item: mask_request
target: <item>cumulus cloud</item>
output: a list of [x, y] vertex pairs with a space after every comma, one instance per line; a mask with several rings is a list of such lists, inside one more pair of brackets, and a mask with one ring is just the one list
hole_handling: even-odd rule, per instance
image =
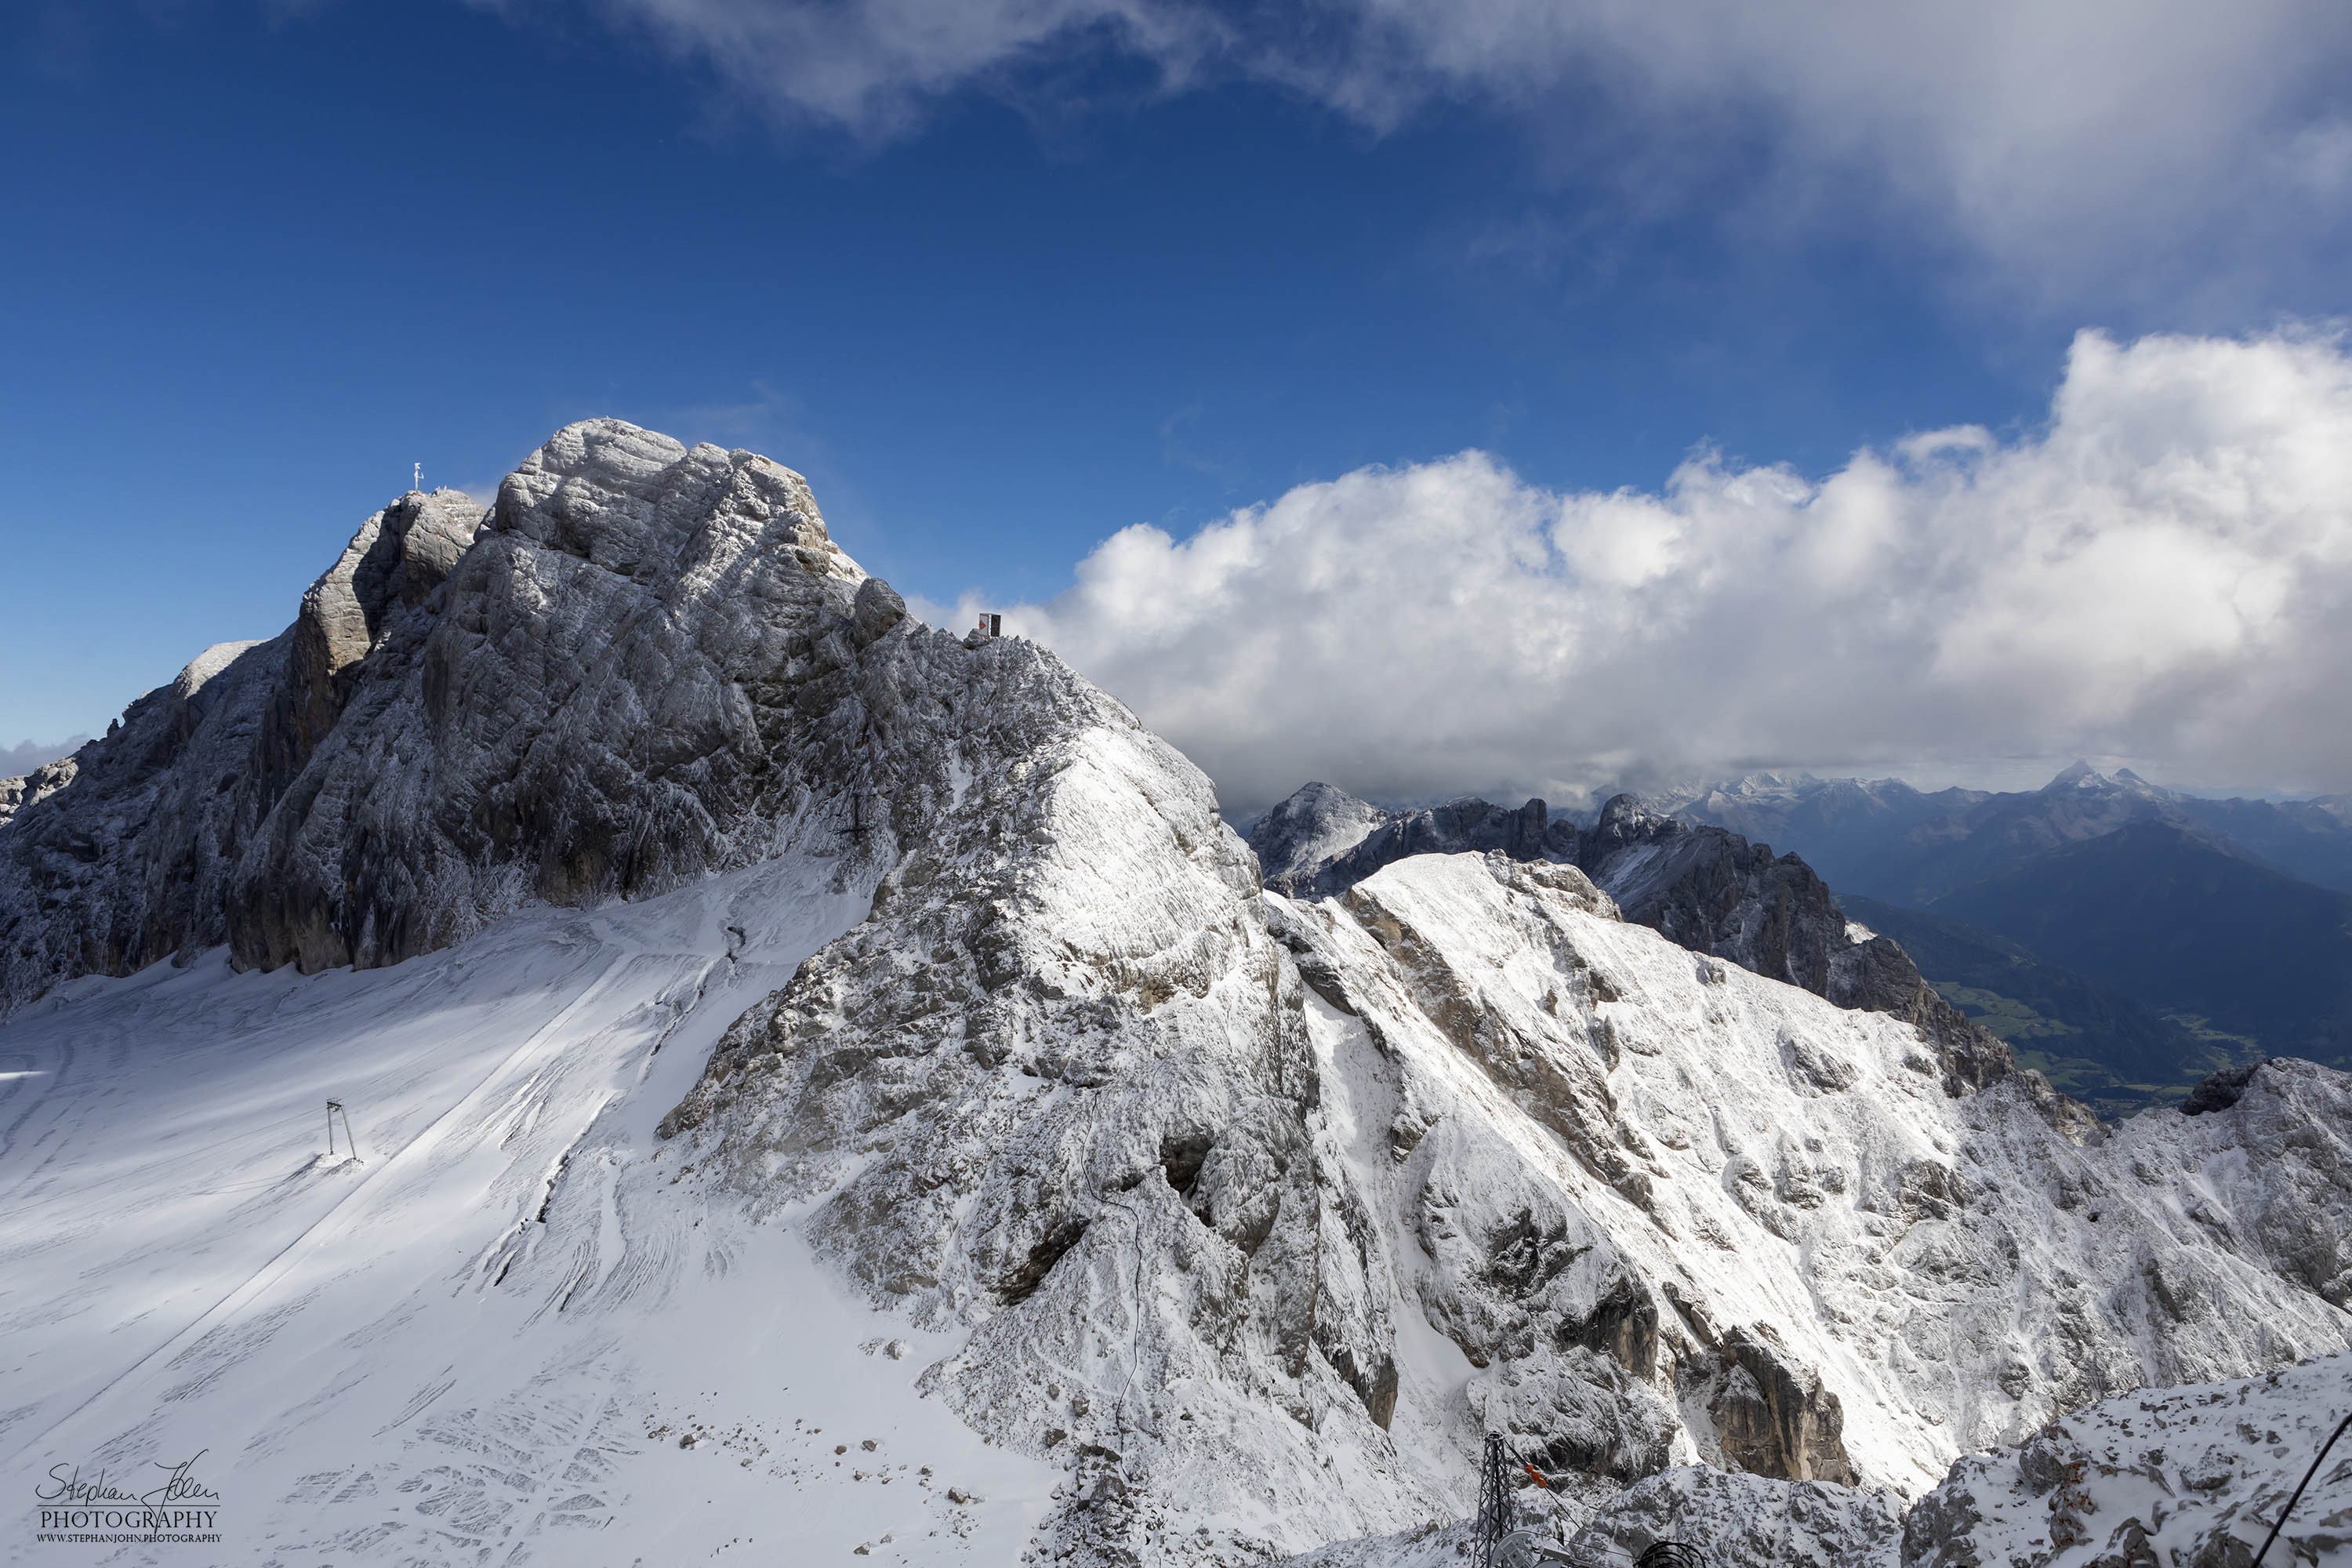
[[1305, 485], [1179, 540], [1142, 524], [1105, 540], [1059, 598], [1007, 612], [1007, 627], [1048, 642], [1206, 767], [1235, 809], [1263, 805], [1317, 776], [1383, 799], [1475, 791], [1564, 797], [1614, 779], [1752, 767], [1976, 769], [1988, 759], [2110, 756], [2163, 763], [2180, 774], [2336, 790], [2352, 785], [2344, 678], [2352, 664], [2352, 358], [2335, 339], [2149, 337], [2126, 345], [2087, 332], [2076, 338], [2045, 428], [2011, 441], [1969, 426], [1916, 435], [1887, 452], [1863, 450], [1824, 480], [1696, 454], [1656, 492], [1559, 493], [1527, 483], [1484, 452]]
[[[880, 139], [909, 131], [941, 96], [974, 88], [1023, 102], [1069, 98], [1088, 60], [1139, 65], [1162, 94], [1237, 79], [1280, 85], [1379, 132], [1398, 127], [1433, 101], [1469, 102], [1518, 116], [1582, 177], [1616, 170], [1643, 204], [1725, 200], [1723, 169], [1763, 159], [1769, 190], [1750, 214], [1848, 210], [1878, 195], [2054, 294], [2211, 285], [2218, 267], [2276, 265], [2275, 247], [2334, 231], [2352, 196], [2352, 13], [2326, 0], [1985, 0], [1964, 7], [1928, 0], [1287, 0], [1244, 5], [1201, 0], [595, 0], [602, 9], [786, 118]], [[2188, 276], [2164, 275], [2182, 243], [2196, 252]]]

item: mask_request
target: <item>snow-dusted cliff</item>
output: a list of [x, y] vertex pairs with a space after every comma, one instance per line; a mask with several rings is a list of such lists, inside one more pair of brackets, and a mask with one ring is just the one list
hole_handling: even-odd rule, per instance
[[[356, 1561], [572, 1558], [590, 1538], [654, 1563], [746, 1544], [918, 1561], [1240, 1563], [1466, 1513], [1479, 1431], [1503, 1430], [1585, 1506], [1679, 1459], [1923, 1493], [1958, 1456], [2117, 1389], [2250, 1373], [2352, 1345], [2352, 1079], [2299, 1063], [2267, 1066], [2213, 1111], [2098, 1129], [2029, 1075], [1987, 1073], [1902, 1016], [1850, 1008], [1630, 921], [1577, 866], [1496, 854], [1417, 854], [1316, 903], [1269, 893], [1197, 769], [1042, 647], [924, 628], [830, 543], [796, 475], [601, 421], [559, 433], [480, 519], [453, 497], [409, 497], [373, 520], [279, 639], [209, 654], [75, 759], [0, 794], [0, 977], [7, 987], [0, 1186], [18, 1205], [0, 1278], [19, 1397], [0, 1419], [10, 1477], [93, 1456], [129, 1465], [206, 1444], [272, 1536]], [[355, 1109], [365, 1165], [310, 1159], [310, 1109], [331, 1093]]]
[[1631, 794], [1608, 799], [1591, 827], [1551, 815], [1540, 798], [1508, 810], [1472, 797], [1414, 811], [1387, 812], [1326, 784], [1310, 782], [1257, 820], [1247, 831], [1267, 889], [1291, 898], [1329, 899], [1398, 860], [1423, 855], [1497, 851], [1514, 859], [1572, 865], [1584, 871], [1628, 921], [1654, 929], [1678, 944], [1826, 996], [1841, 1006], [1892, 1014], [1927, 1031], [1954, 1089], [1985, 1087], [2012, 1068], [2007, 1046], [1963, 1016], [1928, 984], [1898, 942], [1851, 925], [1827, 886], [1804, 861], [1718, 826], [1693, 824], [1651, 811]]
[[2345, 1077], [2307, 1064], [2275, 1064], [2225, 1113], [2147, 1115], [2104, 1134], [2026, 1074], [1955, 1098], [1916, 1030], [1694, 955], [1618, 921], [1577, 872], [1491, 856], [1415, 858], [1388, 868], [1337, 901], [1273, 906], [1318, 994], [1318, 1027], [1351, 1066], [1368, 1206], [1388, 1227], [1425, 1313], [1495, 1382], [1541, 1365], [1554, 1380], [1507, 1422], [1569, 1468], [1635, 1440], [1634, 1428], [1572, 1420], [1577, 1399], [1627, 1374], [1660, 1397], [1665, 1433], [1682, 1450], [1769, 1475], [1866, 1479], [1912, 1492], [1936, 1480], [1958, 1452], [2019, 1439], [2055, 1415], [2119, 1388], [2211, 1379], [2352, 1345], [2352, 1098]]
[[945, 786], [945, 757], [861, 755], [868, 710], [856, 656], [904, 614], [885, 587], [859, 599], [865, 574], [833, 545], [800, 476], [751, 453], [693, 448], [612, 420], [567, 427], [506, 480], [488, 517], [456, 492], [408, 496], [369, 520], [278, 638], [211, 649], [68, 763], [71, 781], [18, 806], [0, 834], [0, 1013], [80, 973], [121, 974], [226, 942], [241, 966], [374, 966], [439, 948], [524, 903], [643, 895], [712, 869], [747, 865], [830, 831], [856, 780], [901, 810], [912, 770], [917, 801]]

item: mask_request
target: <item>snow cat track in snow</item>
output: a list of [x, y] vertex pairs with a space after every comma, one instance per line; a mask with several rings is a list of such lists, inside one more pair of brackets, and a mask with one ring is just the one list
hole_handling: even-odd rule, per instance
[[510, 1077], [552, 1040], [560, 1040], [562, 1026], [638, 954], [626, 952], [616, 955], [568, 1005], [491, 1069], [472, 1090], [448, 1108], [392, 1155], [363, 1174], [357, 1185], [243, 1280], [194, 1319], [168, 1341], [111, 1379], [79, 1405], [36, 1432], [5, 1458], [9, 1459], [39, 1444], [121, 1384], [170, 1361], [201, 1341], [214, 1325], [265, 1294], [306, 1248], [347, 1228], [371, 1194], [383, 1190], [401, 1172], [425, 1157], [465, 1113], [487, 1100], [493, 1085]]

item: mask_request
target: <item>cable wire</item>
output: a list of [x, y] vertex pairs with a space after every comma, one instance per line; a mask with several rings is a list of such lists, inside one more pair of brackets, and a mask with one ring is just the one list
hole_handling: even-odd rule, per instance
[[2262, 1547], [2253, 1559], [2252, 1568], [2258, 1568], [2304, 1491], [2316, 1474], [2336, 1442], [2352, 1424], [2352, 1415], [2347, 1415], [2331, 1435], [2283, 1510]]

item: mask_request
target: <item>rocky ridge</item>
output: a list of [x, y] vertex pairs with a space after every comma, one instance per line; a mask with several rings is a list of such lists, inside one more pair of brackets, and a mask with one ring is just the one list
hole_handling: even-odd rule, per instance
[[[1268, 903], [1352, 1068], [1370, 1209], [1392, 1228], [1398, 1258], [1427, 1257], [1420, 1303], [1475, 1365], [1519, 1366], [1518, 1393], [1487, 1407], [1490, 1427], [1523, 1434], [1559, 1470], [1609, 1469], [1654, 1442], [1753, 1473], [1920, 1488], [1940, 1476], [1951, 1451], [2015, 1441], [2057, 1414], [2127, 1385], [2188, 1382], [2332, 1350], [2347, 1331], [2352, 1258], [2326, 1231], [2348, 1202], [2346, 1079], [2308, 1063], [2274, 1063], [2225, 1111], [2191, 1120], [2164, 1112], [2104, 1134], [2054, 1110], [2024, 1074], [1954, 1097], [1916, 1028], [1878, 1015], [1846, 1012], [1612, 919], [1604, 899], [1574, 869], [1491, 856], [1405, 859], [1333, 900]], [[1656, 1394], [1578, 1404], [1562, 1388], [1622, 1377]], [[2270, 1142], [2295, 1152], [2258, 1172], [2227, 1151]], [[1556, 1366], [1562, 1381], [1529, 1385], [1528, 1364]], [[2226, 1327], [2203, 1303], [2242, 1300]]]
[[1321, 899], [1343, 892], [1383, 867], [1414, 855], [1499, 851], [1514, 859], [1574, 865], [1588, 874], [1627, 920], [1654, 929], [1678, 944], [1823, 995], [1841, 1006], [1892, 1014], [1921, 1027], [1936, 1041], [1952, 1086], [1981, 1087], [2013, 1070], [2008, 1047], [1956, 1009], [1928, 984], [1896, 942], [1851, 924], [1825, 883], [1796, 854], [1775, 855], [1735, 832], [1654, 811], [1630, 793], [1610, 798], [1591, 827], [1551, 814], [1541, 798], [1510, 810], [1471, 796], [1414, 811], [1389, 812], [1323, 783], [1310, 783], [1252, 824], [1248, 836], [1269, 889], [1290, 897]]

